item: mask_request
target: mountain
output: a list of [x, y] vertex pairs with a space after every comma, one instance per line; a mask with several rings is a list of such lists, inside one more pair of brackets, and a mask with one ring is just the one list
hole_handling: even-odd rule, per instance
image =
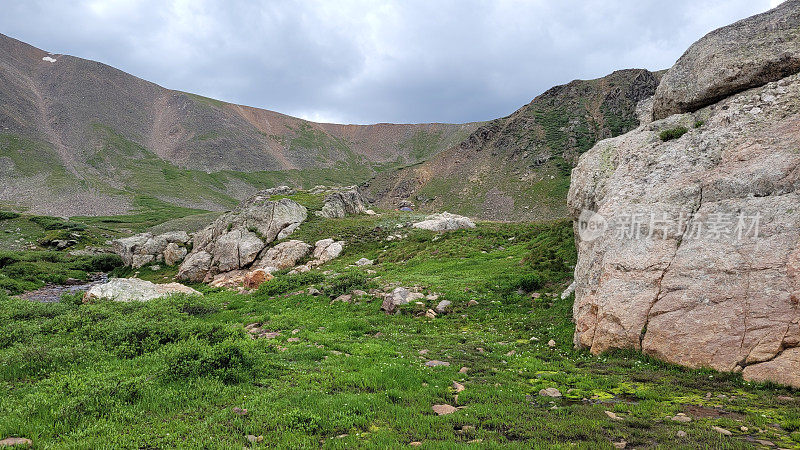
[[124, 213], [146, 204], [163, 203], [214, 210], [230, 208], [257, 189], [283, 183], [307, 187], [317, 184], [351, 184], [363, 181], [381, 171], [418, 162], [454, 145], [475, 130], [479, 124], [345, 125], [315, 123], [275, 112], [225, 102], [161, 87], [101, 63], [66, 55], [52, 54], [0, 34], [0, 161], [0, 205], [57, 215]]
[[639, 123], [636, 110], [637, 103], [652, 96], [663, 72], [655, 73], [640, 69], [618, 71], [596, 80], [578, 80], [552, 88], [509, 116], [482, 124], [460, 144], [438, 154], [430, 160], [395, 171], [381, 173], [364, 185], [369, 199], [385, 207], [394, 207], [409, 204], [424, 210], [446, 210], [467, 215], [498, 220], [543, 219], [567, 216], [566, 200], [570, 171], [580, 155], [602, 139], [619, 135], [635, 128]]

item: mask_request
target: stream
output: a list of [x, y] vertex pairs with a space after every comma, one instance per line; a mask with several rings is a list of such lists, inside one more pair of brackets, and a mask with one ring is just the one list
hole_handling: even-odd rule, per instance
[[59, 302], [63, 294], [72, 294], [87, 290], [93, 286], [104, 283], [108, 281], [108, 274], [104, 273], [89, 274], [88, 281], [83, 281], [75, 280], [62, 285], [50, 284], [34, 291], [30, 291], [19, 295], [20, 298], [32, 301], [43, 302], [48, 303]]

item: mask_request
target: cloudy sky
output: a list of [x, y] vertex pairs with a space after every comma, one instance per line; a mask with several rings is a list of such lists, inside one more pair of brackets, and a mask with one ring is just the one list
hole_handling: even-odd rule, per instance
[[169, 2], [162, 0], [87, 0], [81, 1], [1, 0], [0, 32], [55, 53], [63, 53], [97, 60], [169, 88], [188, 91], [232, 102], [270, 109], [313, 120], [346, 123], [405, 122], [463, 122], [489, 119], [507, 115], [550, 87], [578, 78], [596, 78], [621, 68], [661, 69], [669, 67], [692, 42], [711, 30], [778, 5], [778, 0], [491, 0], [342, 0], [318, 1], [190, 0]]

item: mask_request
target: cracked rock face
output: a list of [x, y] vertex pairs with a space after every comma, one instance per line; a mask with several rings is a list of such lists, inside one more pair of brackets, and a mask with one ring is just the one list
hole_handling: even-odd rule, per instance
[[734, 94], [800, 72], [800, 0], [788, 0], [776, 8], [762, 14], [756, 15], [711, 32], [692, 45], [665, 75], [657, 89], [654, 97], [653, 118], [660, 119], [678, 113], [691, 112]]
[[292, 200], [284, 198], [277, 201], [269, 201], [269, 195], [259, 193], [238, 206], [235, 210], [221, 216], [212, 224], [193, 235], [193, 248], [180, 267], [178, 274], [179, 279], [194, 281], [210, 280], [219, 273], [246, 268], [253, 263], [267, 244], [288, 234], [307, 218], [307, 209]]
[[[579, 258], [576, 267], [575, 344], [597, 353], [614, 348], [634, 348], [667, 361], [693, 367], [710, 367], [723, 371], [742, 371], [747, 379], [800, 385], [800, 191], [800, 76], [793, 75], [735, 95], [700, 110], [645, 124], [628, 134], [602, 141], [584, 155], [573, 173], [568, 203], [575, 220]], [[684, 125], [689, 131], [679, 138], [662, 143], [659, 132]]]

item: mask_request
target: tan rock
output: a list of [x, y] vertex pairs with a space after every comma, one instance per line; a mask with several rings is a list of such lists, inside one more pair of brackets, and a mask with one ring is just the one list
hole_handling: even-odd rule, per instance
[[448, 415], [453, 413], [457, 411], [457, 408], [450, 405], [444, 404], [438, 404], [432, 406], [433, 411], [438, 415]]
[[[732, 372], [744, 361], [744, 377], [800, 385], [796, 376], [786, 375], [785, 367], [794, 360], [793, 353], [782, 349], [797, 346], [800, 339], [800, 310], [792, 295], [800, 290], [800, 207], [800, 151], [800, 111], [800, 77], [793, 75], [776, 82], [729, 97], [694, 114], [683, 114], [646, 124], [622, 136], [602, 141], [582, 156], [572, 176], [568, 202], [576, 221], [578, 257], [574, 308], [575, 344], [597, 353], [616, 348], [639, 349], [663, 360], [691, 367], [707, 367]], [[661, 142], [658, 132], [683, 124], [691, 130], [679, 139]], [[699, 117], [706, 122], [699, 128], [691, 127]], [[652, 216], [666, 224], [650, 222]]]
[[32, 446], [32, 440], [25, 438], [11, 437], [0, 440], [0, 447], [9, 446]]
[[743, 369], [743, 376], [746, 380], [760, 382], [772, 381], [776, 383], [800, 387], [800, 347], [790, 348], [785, 350], [772, 360], [765, 362], [748, 366]]
[[274, 276], [263, 269], [256, 269], [245, 274], [243, 281], [243, 287], [247, 289], [256, 289], [263, 283], [274, 279]]

